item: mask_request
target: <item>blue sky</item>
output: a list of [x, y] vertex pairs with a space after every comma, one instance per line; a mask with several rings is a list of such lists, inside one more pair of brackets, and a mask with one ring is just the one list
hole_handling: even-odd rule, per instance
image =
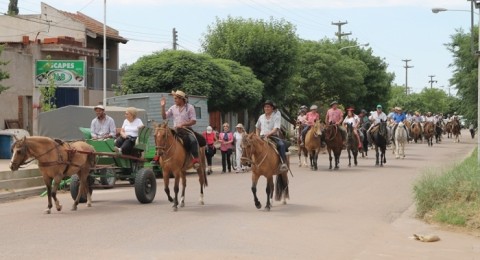
[[[335, 0], [177, 0], [107, 0], [107, 24], [118, 30], [122, 36], [131, 40], [125, 45], [121, 45], [120, 62], [131, 64], [140, 57], [162, 49], [172, 48], [172, 27], [178, 31], [180, 49], [199, 52], [201, 47], [201, 39], [208, 26], [213, 24], [217, 17], [222, 19], [228, 16], [261, 19], [282, 18], [296, 25], [298, 36], [303, 39], [316, 40], [327, 38], [334, 39], [337, 28], [331, 22], [348, 21], [341, 29], [345, 32], [351, 32], [350, 39], [355, 39], [360, 43], [368, 43], [375, 55], [384, 59], [389, 66], [387, 71], [395, 73], [395, 84], [405, 85], [405, 72], [403, 59], [411, 59], [409, 65], [414, 67], [408, 70], [408, 84], [414, 92], [419, 92], [425, 87], [430, 87], [430, 75], [435, 75], [433, 87], [441, 88], [448, 93], [449, 89], [449, 80], [453, 70], [447, 66], [452, 62], [452, 56], [443, 45], [450, 41], [450, 35], [454, 34], [456, 29], [470, 30], [470, 2], [464, 0]], [[44, 0], [44, 2], [61, 10], [72, 12], [79, 11], [98, 20], [103, 21], [104, 0]], [[19, 4], [20, 14], [40, 13], [40, 1], [32, 0], [20, 0]], [[432, 7], [441, 7], [453, 10], [436, 14], [431, 13]], [[6, 12], [9, 0], [0, 0], [0, 12]], [[450, 87], [451, 95], [455, 94], [455, 89]], [[478, 24], [477, 14], [474, 22]]]

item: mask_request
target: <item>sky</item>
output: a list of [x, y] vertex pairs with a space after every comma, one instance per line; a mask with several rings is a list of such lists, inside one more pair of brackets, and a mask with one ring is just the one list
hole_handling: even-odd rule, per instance
[[[120, 35], [128, 39], [128, 43], [120, 46], [120, 64], [132, 64], [140, 57], [160, 50], [172, 48], [172, 29], [177, 28], [179, 49], [200, 52], [202, 40], [209, 26], [214, 25], [217, 18], [224, 19], [229, 16], [258, 19], [283, 19], [295, 25], [298, 37], [307, 40], [336, 39], [335, 32], [339, 29], [331, 22], [349, 22], [342, 27], [342, 32], [351, 33], [347, 38], [363, 44], [368, 43], [374, 55], [383, 59], [388, 65], [388, 71], [395, 74], [394, 84], [405, 86], [406, 80], [405, 60], [409, 58], [408, 66], [414, 66], [408, 69], [408, 85], [412, 92], [419, 92], [426, 87], [439, 88], [452, 95], [456, 93], [454, 86], [448, 85], [453, 69], [448, 67], [453, 61], [452, 55], [443, 45], [451, 41], [450, 37], [459, 29], [470, 31], [470, 2], [466, 0], [297, 0], [119, 0], [44, 0], [44, 2], [58, 9], [74, 13], [79, 11], [103, 23], [104, 17], [104, 6], [106, 6], [106, 17], [107, 25], [118, 30]], [[40, 0], [19, 0], [19, 14], [40, 14]], [[0, 0], [0, 12], [5, 13], [8, 8], [8, 0]], [[430, 10], [435, 7], [445, 8], [450, 11], [435, 14]], [[478, 15], [475, 15], [475, 24], [478, 24]]]

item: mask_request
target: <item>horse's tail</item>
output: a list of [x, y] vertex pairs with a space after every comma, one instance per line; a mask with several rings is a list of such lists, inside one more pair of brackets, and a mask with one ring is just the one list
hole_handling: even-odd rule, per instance
[[87, 158], [90, 164], [90, 168], [91, 166], [92, 168], [96, 166], [96, 155], [93, 153], [96, 151], [92, 151], [92, 152], [88, 154]]
[[285, 192], [285, 198], [288, 199], [289, 199], [288, 179], [288, 172], [283, 172], [285, 173], [279, 174], [277, 175], [275, 187], [275, 199], [276, 201], [280, 201], [282, 197], [283, 192]]

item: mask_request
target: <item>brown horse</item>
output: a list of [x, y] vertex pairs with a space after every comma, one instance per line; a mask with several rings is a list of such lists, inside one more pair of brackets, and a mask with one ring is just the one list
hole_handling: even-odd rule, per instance
[[454, 142], [460, 142], [460, 138], [459, 137], [461, 134], [461, 128], [460, 123], [458, 119], [453, 119], [452, 122], [452, 133], [454, 140]]
[[444, 127], [444, 132], [446, 132], [447, 136], [447, 138], [451, 138], [452, 136], [452, 129], [453, 123], [450, 121], [446, 123]]
[[[275, 190], [275, 200], [280, 201], [283, 197], [283, 204], [286, 204], [286, 199], [289, 199], [288, 176], [287, 172], [279, 172], [281, 161], [275, 147], [276, 146], [272, 141], [262, 139], [254, 133], [251, 133], [243, 137], [241, 145], [243, 149], [242, 160], [242, 164], [250, 164], [252, 168], [252, 185], [251, 189], [254, 197], [254, 202], [257, 209], [260, 209], [262, 205], [258, 199], [256, 192], [257, 192], [257, 184], [260, 176], [264, 176], [267, 180], [267, 185], [266, 189], [267, 199], [265, 210], [268, 211], [271, 209], [271, 204], [270, 200]], [[276, 182], [274, 186], [273, 175], [277, 175]]]
[[318, 161], [318, 157], [321, 147], [321, 137], [324, 126], [318, 119], [314, 124], [308, 131], [306, 134], [305, 141], [305, 147], [309, 153], [310, 165], [311, 170], [318, 170], [317, 161]]
[[[157, 152], [159, 156], [159, 161], [163, 171], [164, 189], [169, 201], [173, 203], [173, 210], [177, 212], [179, 203], [178, 196], [180, 178], [182, 181], [182, 190], [180, 202], [180, 207], [184, 207], [185, 192], [186, 186], [186, 170], [192, 168], [192, 157], [183, 146], [180, 138], [176, 135], [176, 131], [168, 127], [168, 122], [165, 122], [155, 127], [155, 141]], [[205, 147], [200, 147], [199, 151], [200, 167], [196, 170], [199, 177], [200, 189], [200, 197], [199, 201], [202, 206], [204, 203], [203, 199], [204, 195], [203, 188], [209, 185], [208, 184], [206, 172], [206, 166]], [[169, 183], [170, 173], [175, 177], [174, 190], [175, 195], [173, 199], [170, 194]]]
[[[21, 166], [29, 163], [34, 160], [38, 160], [38, 168], [42, 175], [47, 189], [48, 201], [48, 207], [44, 212], [50, 215], [52, 206], [52, 197], [54, 199], [57, 211], [61, 211], [62, 207], [56, 195], [58, 187], [64, 177], [77, 174], [80, 180], [79, 191], [71, 210], [76, 210], [79, 203], [80, 197], [86, 193], [87, 197], [87, 206], [91, 207], [91, 195], [88, 191], [88, 184], [87, 179], [89, 175], [90, 168], [95, 166], [96, 159], [94, 147], [82, 141], [78, 141], [69, 143], [55, 140], [47, 137], [35, 136], [17, 139], [12, 146], [12, 156], [10, 164], [10, 169], [14, 171], [18, 170]], [[55, 182], [52, 188], [52, 180]]]
[[335, 160], [335, 169], [336, 171], [339, 167], [339, 161], [340, 157], [343, 147], [343, 143], [342, 136], [339, 129], [337, 125], [333, 123], [330, 123], [330, 125], [327, 125], [324, 131], [325, 141], [327, 145], [327, 152], [328, 150], [330, 164], [329, 169], [332, 169], [332, 156], [331, 154], [333, 150], [333, 152]]
[[[297, 142], [299, 161], [299, 167], [305, 166], [307, 165], [307, 161], [308, 153], [307, 149], [306, 149], [304, 144], [302, 144], [302, 134], [303, 126], [299, 120], [296, 124], [297, 130]], [[302, 161], [302, 154], [304, 158], [303, 164]]]
[[351, 157], [353, 156], [354, 161], [354, 165], [357, 166], [358, 162], [357, 161], [358, 151], [359, 153], [358, 144], [358, 140], [354, 133], [353, 124], [351, 123], [347, 123], [347, 150], [348, 154], [349, 162], [348, 166], [351, 167]]
[[[409, 134], [410, 133], [412, 132], [412, 122], [407, 120], [406, 121], [405, 119], [404, 124]], [[411, 141], [412, 137], [410, 135], [407, 141], [407, 142]]]
[[424, 136], [427, 142], [428, 146], [433, 146], [433, 138], [435, 135], [435, 126], [433, 122], [426, 122], [424, 125]]
[[413, 139], [416, 144], [419, 139], [422, 143], [422, 128], [420, 124], [421, 123], [416, 122], [412, 124], [411, 129], [411, 134]]

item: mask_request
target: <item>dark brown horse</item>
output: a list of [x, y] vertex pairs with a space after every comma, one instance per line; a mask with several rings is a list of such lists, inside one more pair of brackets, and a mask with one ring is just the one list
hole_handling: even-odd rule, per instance
[[318, 158], [321, 148], [321, 137], [324, 126], [318, 119], [314, 124], [308, 131], [306, 134], [305, 141], [305, 147], [309, 154], [310, 164], [311, 171], [312, 170], [317, 170], [318, 168], [317, 164]]
[[419, 139], [422, 143], [422, 128], [420, 124], [421, 123], [416, 122], [412, 124], [411, 129], [411, 134], [413, 139], [416, 144]]
[[[298, 151], [299, 163], [299, 167], [306, 166], [307, 166], [308, 151], [307, 150], [305, 147], [305, 146], [302, 141], [302, 134], [301, 134], [304, 127], [299, 121], [296, 123], [297, 131], [297, 143]], [[302, 163], [302, 154], [303, 156], [304, 161]]]
[[452, 122], [452, 133], [454, 140], [454, 142], [460, 142], [460, 138], [459, 137], [461, 134], [461, 127], [460, 123], [458, 119], [453, 119]]
[[349, 162], [348, 166], [351, 167], [351, 157], [353, 156], [354, 161], [354, 165], [357, 166], [358, 162], [357, 163], [358, 149], [358, 140], [354, 133], [353, 124], [351, 123], [347, 123], [347, 150], [348, 154]]
[[376, 131], [372, 132], [372, 139], [375, 147], [376, 153], [376, 166], [380, 165], [382, 168], [386, 161], [386, 150], [388, 134], [387, 125], [386, 121], [382, 121], [378, 124], [377, 128], [378, 127]]
[[[96, 159], [94, 147], [82, 141], [78, 141], [69, 143], [55, 140], [47, 137], [35, 136], [17, 139], [12, 146], [12, 156], [10, 166], [11, 171], [16, 171], [22, 166], [34, 160], [38, 160], [38, 168], [42, 175], [47, 189], [48, 201], [48, 207], [44, 212], [50, 215], [52, 206], [52, 197], [53, 197], [57, 211], [61, 211], [62, 207], [56, 195], [58, 187], [64, 177], [77, 174], [80, 180], [79, 191], [71, 210], [76, 210], [81, 196], [87, 194], [87, 206], [91, 207], [91, 195], [88, 191], [88, 184], [87, 179], [89, 175], [90, 168], [95, 166]], [[52, 188], [52, 180], [55, 182]]]
[[441, 120], [438, 120], [435, 124], [435, 137], [436, 143], [441, 143], [442, 139], [441, 141], [442, 136], [443, 128], [442, 124], [443, 125]]
[[444, 132], [446, 132], [447, 136], [447, 138], [451, 138], [452, 136], [452, 129], [453, 123], [450, 121], [446, 123], [444, 127]]
[[332, 150], [334, 155], [335, 161], [335, 165], [334, 169], [337, 170], [339, 167], [339, 161], [340, 157], [343, 147], [343, 143], [342, 136], [340, 132], [339, 126], [333, 123], [329, 123], [331, 124], [327, 125], [324, 131], [325, 139], [326, 145], [327, 143], [327, 152], [328, 150], [330, 164], [329, 169], [332, 169]]
[[435, 126], [433, 122], [426, 122], [424, 125], [424, 132], [423, 134], [427, 142], [428, 146], [433, 146], [433, 138], [435, 135]]
[[[182, 190], [180, 202], [180, 207], [184, 207], [186, 183], [186, 171], [192, 167], [192, 155], [186, 151], [175, 131], [168, 127], [168, 123], [165, 122], [155, 127], [155, 142], [157, 150], [157, 153], [160, 157], [159, 161], [163, 172], [164, 186], [164, 190], [170, 202], [173, 202], [173, 210], [177, 212], [179, 202], [178, 198], [180, 178], [182, 181]], [[200, 167], [196, 170], [199, 177], [200, 189], [200, 197], [199, 201], [202, 206], [204, 203], [203, 199], [204, 195], [203, 189], [208, 185], [206, 171], [206, 166], [205, 147], [200, 147], [199, 149]], [[170, 194], [169, 183], [170, 174], [173, 174], [175, 179], [174, 188], [175, 197], [173, 199]]]
[[[241, 145], [243, 149], [242, 160], [242, 164], [250, 164], [252, 168], [252, 185], [251, 189], [254, 197], [254, 202], [257, 209], [260, 209], [262, 205], [258, 199], [256, 192], [257, 192], [257, 184], [260, 176], [264, 176], [267, 180], [267, 185], [266, 189], [267, 199], [265, 210], [268, 211], [271, 209], [271, 204], [270, 200], [273, 196], [275, 190], [275, 200], [279, 201], [283, 199], [283, 204], [286, 204], [286, 199], [289, 199], [288, 176], [288, 172], [280, 172], [279, 170], [281, 161], [275, 147], [276, 146], [272, 141], [262, 139], [254, 133], [251, 133], [243, 137]], [[273, 175], [277, 175], [275, 184], [274, 186]]]

